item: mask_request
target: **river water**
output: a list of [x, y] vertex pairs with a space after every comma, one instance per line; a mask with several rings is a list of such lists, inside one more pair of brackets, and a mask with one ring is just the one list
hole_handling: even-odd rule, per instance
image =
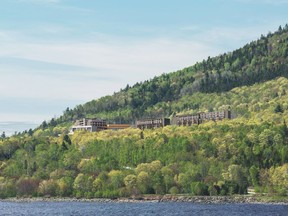
[[67, 216], [82, 215], [80, 216], [101, 215], [110, 216], [114, 215], [137, 216], [150, 216], [154, 215], [161, 216], [184, 216], [188, 215], [227, 216], [239, 215], [248, 216], [253, 216], [257, 215], [266, 216], [284, 216], [288, 215], [288, 205], [255, 204], [208, 204], [182, 203], [175, 203], [171, 202], [161, 203], [146, 202], [138, 203], [108, 203], [86, 202], [19, 202], [21, 203], [1, 201], [0, 204], [0, 215], [3, 216], [9, 215], [18, 216], [35, 216], [33, 215], [48, 216], [52, 215]]

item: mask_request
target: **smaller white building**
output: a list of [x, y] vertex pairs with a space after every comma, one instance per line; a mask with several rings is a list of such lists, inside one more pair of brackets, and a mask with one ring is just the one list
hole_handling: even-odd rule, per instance
[[88, 119], [84, 118], [80, 120], [77, 120], [75, 124], [71, 127], [69, 134], [74, 134], [75, 131], [81, 131], [79, 130], [93, 132], [104, 130], [108, 129], [107, 128], [107, 125], [106, 120], [100, 119]]
[[75, 131], [81, 131], [79, 130], [85, 131], [83, 130], [91, 132], [97, 131], [97, 127], [95, 126], [72, 126], [70, 130], [69, 134], [74, 134]]

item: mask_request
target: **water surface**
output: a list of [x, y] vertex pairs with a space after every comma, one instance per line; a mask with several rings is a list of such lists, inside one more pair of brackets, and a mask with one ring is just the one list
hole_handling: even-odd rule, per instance
[[136, 203], [108, 203], [86, 202], [24, 202], [20, 203], [12, 202], [0, 202], [0, 215], [9, 215], [30, 216], [37, 215], [50, 216], [55, 215], [68, 216], [79, 215], [83, 216], [94, 215], [105, 215], [110, 216], [119, 215], [132, 216], [136, 215], [143, 216], [150, 216], [155, 215], [162, 216], [171, 216], [201, 215], [214, 216], [218, 215], [225, 216], [241, 215], [246, 216], [252, 216], [259, 215], [263, 216], [267, 215], [280, 216], [288, 215], [288, 205], [255, 204], [204, 204], [182, 203], [174, 203], [170, 202], [166, 203], [154, 203], [150, 202]]

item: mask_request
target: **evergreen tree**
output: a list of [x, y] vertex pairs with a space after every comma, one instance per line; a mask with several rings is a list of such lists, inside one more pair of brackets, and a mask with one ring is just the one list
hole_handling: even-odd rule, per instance
[[3, 141], [6, 137], [6, 135], [4, 131], [3, 130], [1, 137]]
[[283, 113], [283, 109], [281, 105], [279, 104], [277, 104], [274, 110], [275, 113]]

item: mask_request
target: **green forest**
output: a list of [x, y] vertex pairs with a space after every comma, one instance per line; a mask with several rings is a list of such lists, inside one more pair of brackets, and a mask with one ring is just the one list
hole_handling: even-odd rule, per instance
[[[273, 33], [269, 33], [233, 52], [210, 58], [185, 69], [157, 77], [125, 88], [111, 96], [107, 96], [78, 106], [73, 109], [67, 108], [61, 117], [42, 123], [38, 128], [8, 137], [2, 136], [0, 143], [0, 198], [12, 197], [53, 196], [87, 198], [109, 198], [139, 196], [146, 194], [230, 195], [247, 193], [248, 187], [252, 187], [260, 194], [288, 196], [288, 68], [288, 25]], [[133, 123], [137, 118], [172, 117], [178, 114], [187, 114], [231, 109], [234, 118], [221, 121], [211, 121], [187, 127], [169, 126], [152, 130], [143, 130], [133, 128], [117, 131], [108, 130], [92, 133], [81, 131], [68, 136], [69, 128], [75, 120], [85, 117], [99, 117], [115, 123]]]

